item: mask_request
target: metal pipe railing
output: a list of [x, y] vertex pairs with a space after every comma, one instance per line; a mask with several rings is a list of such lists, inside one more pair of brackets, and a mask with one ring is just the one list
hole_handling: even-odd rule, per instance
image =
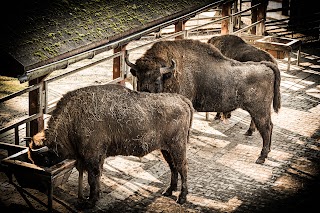
[[2, 103], [9, 100], [21, 95], [25, 93], [30, 92], [39, 88], [41, 86], [39, 85], [32, 85], [34, 86], [30, 86], [24, 89], [19, 91], [6, 96], [2, 98], [0, 98], [0, 103]]
[[260, 20], [256, 22], [241, 29], [230, 34], [238, 34], [245, 31], [250, 29], [255, 26], [263, 22], [265, 20], [263, 19]]

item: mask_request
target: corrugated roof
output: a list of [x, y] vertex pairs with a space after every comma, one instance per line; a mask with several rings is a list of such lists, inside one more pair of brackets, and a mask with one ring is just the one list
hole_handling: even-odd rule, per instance
[[67, 56], [70, 56], [106, 44], [111, 41], [140, 31], [160, 22], [168, 20], [202, 7], [213, 2], [220, 2], [216, 0], [136, 0], [93, 0], [89, 1], [79, 0], [36, 0], [21, 3], [16, 5], [12, 4], [8, 11], [5, 24], [2, 28], [3, 32], [2, 38], [0, 42], [1, 52], [1, 72], [16, 75], [22, 74], [25, 71], [57, 61]]

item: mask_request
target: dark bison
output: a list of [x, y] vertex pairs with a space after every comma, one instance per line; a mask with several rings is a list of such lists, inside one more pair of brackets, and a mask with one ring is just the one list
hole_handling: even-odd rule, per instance
[[174, 41], [161, 41], [156, 43], [140, 58], [133, 65], [126, 56], [126, 62], [131, 68], [131, 73], [137, 77], [137, 87], [139, 91], [158, 92], [169, 92], [182, 94], [192, 101], [194, 109], [200, 112], [229, 112], [241, 108], [249, 112], [253, 120], [263, 139], [263, 147], [260, 155], [256, 162], [263, 163], [270, 150], [272, 130], [273, 126], [271, 119], [271, 107], [272, 101], [274, 110], [278, 112], [280, 105], [280, 73], [278, 68], [273, 63], [267, 62], [239, 62], [228, 58], [222, 55], [220, 51], [212, 45], [195, 40], [178, 40]]
[[122, 155], [126, 156], [131, 155], [141, 157], [155, 150], [161, 151], [171, 170], [171, 183], [163, 195], [170, 196], [177, 189], [178, 173], [181, 177], [181, 192], [177, 201], [180, 205], [185, 202], [188, 191], [187, 184], [187, 173], [186, 144], [189, 139], [189, 133], [192, 121], [193, 111], [192, 103], [182, 95], [174, 94], [153, 94], [133, 91], [119, 85], [103, 85], [86, 87], [67, 93], [58, 103], [48, 123], [48, 127], [45, 131], [34, 136], [30, 146], [30, 155], [35, 164], [41, 165], [43, 159], [31, 150], [44, 146], [50, 148], [46, 156], [55, 155], [55, 163], [67, 158], [77, 160], [77, 169], [83, 169], [88, 172], [88, 182], [90, 186], [90, 193], [88, 207], [93, 207], [99, 198], [100, 184], [100, 178], [103, 167], [104, 159], [109, 156]]
[[[220, 36], [215, 36], [208, 40], [208, 42], [218, 48], [223, 55], [229, 58], [242, 62], [253, 61], [257, 62], [264, 61], [269, 61], [277, 65], [277, 61], [273, 57], [272, 55], [265, 51], [257, 48], [247, 43], [241, 38], [235, 35], [222, 35]], [[254, 123], [255, 122], [251, 121], [250, 127], [245, 134], [248, 135], [252, 135], [252, 133], [255, 129]], [[225, 112], [223, 116], [229, 118], [232, 114], [229, 112]], [[218, 112], [215, 119], [220, 119], [223, 114]]]
[[247, 43], [241, 38], [235, 35], [222, 35], [220, 36], [215, 36], [208, 40], [208, 44], [209, 43], [213, 45], [225, 56], [232, 59], [243, 62], [250, 61], [258, 62], [263, 61], [269, 61], [277, 65], [277, 62], [272, 55], [265, 51], [257, 48]]

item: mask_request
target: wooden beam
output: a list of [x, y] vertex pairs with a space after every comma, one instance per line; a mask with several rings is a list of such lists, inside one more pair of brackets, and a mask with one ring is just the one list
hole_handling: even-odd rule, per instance
[[282, 15], [288, 16], [289, 14], [289, 3], [290, 5], [289, 0], [282, 0]]
[[[120, 56], [113, 59], [113, 79], [119, 78], [121, 76], [121, 72], [123, 72], [123, 70], [121, 70], [122, 65], [121, 62], [121, 58]], [[124, 45], [114, 49], [114, 53], [119, 53], [117, 52], [125, 51], [126, 47], [126, 45]], [[118, 82], [122, 85], [126, 84], [125, 83], [124, 81], [120, 81], [122, 82]]]
[[[266, 20], [266, 13], [268, 4], [268, 0], [262, 0], [261, 3], [262, 4], [257, 7], [257, 21], [264, 20]], [[257, 28], [256, 35], [264, 35], [265, 31], [265, 21], [264, 21], [260, 23]]]
[[[42, 112], [41, 106], [42, 106], [41, 100], [40, 100], [42, 96], [42, 93], [44, 89], [45, 88], [41, 87], [37, 89], [30, 92], [29, 93], [29, 116]], [[44, 130], [44, 122], [43, 115], [40, 116], [40, 117], [34, 120], [30, 121], [30, 130], [28, 127], [27, 130], [30, 131], [30, 135], [29, 132], [27, 132], [26, 136], [31, 136], [31, 137], [41, 131]], [[36, 84], [43, 83], [43, 80], [47, 77], [46, 75], [41, 77], [40, 77], [33, 80], [29, 81], [29, 86], [38, 85]]]
[[[231, 13], [232, 2], [228, 2], [222, 5], [222, 11], [221, 13], [222, 17], [229, 16]], [[221, 22], [221, 35], [229, 34], [229, 19], [227, 19], [222, 21]]]
[[[179, 22], [175, 24], [175, 32], [179, 32], [185, 30], [185, 25], [186, 21], [179, 21]], [[180, 36], [175, 37], [175, 39], [184, 39], [184, 35], [180, 35]]]
[[[257, 22], [257, 8], [255, 7], [256, 8], [252, 8], [251, 11], [251, 23], [253, 23]], [[252, 0], [251, 3], [251, 7], [259, 3], [259, 0]], [[256, 27], [252, 27], [251, 30], [251, 34], [254, 34], [255, 36], [256, 32]]]

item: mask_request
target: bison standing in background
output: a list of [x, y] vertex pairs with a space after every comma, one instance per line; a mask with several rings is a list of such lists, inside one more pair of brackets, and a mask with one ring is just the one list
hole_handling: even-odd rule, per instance
[[252, 118], [263, 139], [263, 147], [260, 155], [256, 162], [262, 164], [270, 151], [271, 139], [273, 125], [271, 121], [271, 107], [272, 101], [274, 110], [278, 112], [280, 105], [280, 71], [273, 63], [267, 62], [249, 62], [243, 63], [227, 58], [221, 54], [219, 50], [212, 45], [195, 40], [187, 40], [161, 41], [156, 43], [139, 59], [133, 65], [126, 57], [126, 62], [131, 68], [131, 73], [137, 77], [137, 87], [139, 91], [179, 93], [191, 100], [195, 109], [200, 112], [228, 112], [240, 108], [248, 111]]
[[35, 164], [41, 164], [41, 160], [32, 149], [47, 145], [49, 149], [47, 156], [54, 155], [57, 162], [67, 158], [77, 160], [77, 169], [85, 169], [88, 173], [88, 182], [90, 186], [89, 207], [93, 207], [99, 197], [101, 175], [105, 158], [111, 156], [122, 155], [126, 156], [131, 155], [141, 157], [155, 150], [161, 151], [171, 170], [171, 183], [163, 195], [170, 196], [177, 189], [178, 173], [181, 177], [181, 192], [177, 202], [181, 204], [185, 202], [188, 191], [187, 184], [187, 173], [186, 144], [189, 139], [189, 133], [192, 121], [193, 111], [192, 103], [186, 97], [176, 94], [152, 94], [133, 91], [119, 85], [103, 85], [82, 88], [68, 93], [58, 102], [57, 107], [53, 112], [48, 124], [48, 129], [34, 136], [30, 146], [30, 155]]
[[208, 44], [209, 43], [213, 45], [218, 49], [219, 49], [222, 54], [227, 57], [241, 62], [252, 61], [256, 62], [265, 61], [269, 61], [277, 65], [277, 62], [272, 55], [265, 51], [257, 48], [247, 43], [241, 38], [235, 35], [222, 35], [220, 36], [215, 36], [208, 40]]
[[[208, 42], [218, 48], [223, 55], [229, 58], [242, 62], [252, 61], [256, 62], [265, 61], [269, 61], [277, 65], [277, 61], [273, 57], [272, 55], [265, 51], [257, 48], [247, 43], [241, 38], [235, 35], [222, 35], [220, 36], [215, 36], [208, 40]], [[255, 128], [254, 122], [251, 120], [250, 128], [248, 130], [245, 134], [251, 136]], [[224, 117], [230, 118], [231, 114], [230, 112], [224, 112]], [[218, 112], [215, 119], [220, 119], [223, 114]]]

